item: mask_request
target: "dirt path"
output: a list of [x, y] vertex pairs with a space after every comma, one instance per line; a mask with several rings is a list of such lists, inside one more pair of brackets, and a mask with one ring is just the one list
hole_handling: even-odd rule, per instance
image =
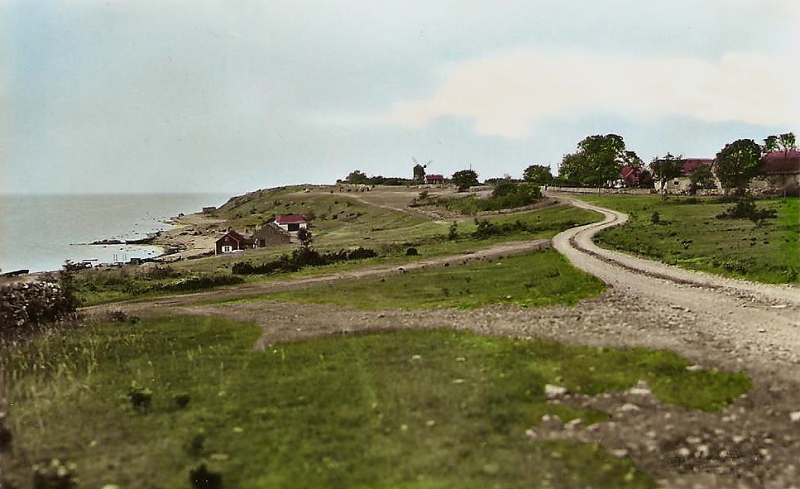
[[122, 310], [133, 313], [149, 312], [162, 313], [165, 309], [204, 302], [252, 297], [278, 291], [290, 290], [344, 281], [379, 277], [433, 268], [464, 264], [522, 254], [551, 247], [551, 241], [546, 239], [530, 241], [517, 241], [498, 244], [474, 251], [423, 259], [399, 265], [385, 265], [370, 267], [324, 275], [259, 283], [250, 283], [203, 292], [189, 294], [166, 296], [153, 299], [143, 299], [92, 306], [82, 309], [84, 313], [92, 314], [103, 313], [110, 310]]

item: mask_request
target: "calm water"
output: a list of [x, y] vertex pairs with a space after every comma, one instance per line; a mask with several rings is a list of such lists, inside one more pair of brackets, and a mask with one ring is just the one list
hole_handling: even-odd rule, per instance
[[0, 195], [0, 267], [4, 272], [19, 269], [28, 269], [32, 271], [57, 270], [67, 258], [76, 261], [95, 259], [102, 263], [156, 256], [162, 251], [159, 247], [127, 245], [87, 246], [78, 244], [103, 239], [140, 239], [149, 233], [170, 228], [164, 221], [181, 213], [199, 212], [203, 206], [220, 205], [229, 197], [216, 194], [183, 194], [161, 195], [114, 195], [16, 196]]

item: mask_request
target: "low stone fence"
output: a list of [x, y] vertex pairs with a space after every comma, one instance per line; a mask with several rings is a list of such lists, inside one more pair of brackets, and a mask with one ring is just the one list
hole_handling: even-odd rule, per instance
[[642, 195], [647, 195], [656, 193], [655, 189], [629, 188], [597, 188], [575, 187], [564, 187], [548, 186], [545, 190], [549, 192], [583, 193], [584, 194], [619, 194]]

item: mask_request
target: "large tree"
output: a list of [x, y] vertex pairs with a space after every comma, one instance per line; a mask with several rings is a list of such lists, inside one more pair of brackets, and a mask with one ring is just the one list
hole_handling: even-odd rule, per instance
[[359, 170], [355, 170], [348, 175], [345, 180], [347, 183], [354, 184], [365, 184], [369, 183], [369, 177], [364, 173]]
[[651, 161], [650, 166], [651, 171], [658, 181], [660, 182], [662, 195], [662, 200], [666, 198], [666, 193], [667, 187], [666, 182], [682, 175], [684, 161], [682, 156], [675, 156], [668, 152], [665, 156], [655, 158]]
[[737, 194], [743, 194], [751, 179], [755, 177], [760, 173], [762, 164], [761, 157], [761, 148], [751, 139], [741, 139], [726, 145], [716, 156], [714, 165], [716, 175], [725, 190], [736, 189]]
[[475, 171], [471, 170], [463, 170], [455, 172], [452, 176], [452, 182], [456, 185], [459, 192], [466, 190], [471, 186], [475, 186], [479, 184], [478, 175]]
[[599, 187], [604, 186], [618, 179], [622, 165], [629, 164], [639, 167], [642, 160], [632, 151], [627, 150], [623, 138], [615, 134], [589, 136], [578, 144], [578, 152], [574, 154], [565, 156], [559, 174], [560, 178], [574, 185], [578, 185]]
[[524, 171], [523, 178], [526, 182], [535, 183], [539, 185], [548, 185], [552, 183], [553, 177], [549, 166], [541, 165], [529, 165]]

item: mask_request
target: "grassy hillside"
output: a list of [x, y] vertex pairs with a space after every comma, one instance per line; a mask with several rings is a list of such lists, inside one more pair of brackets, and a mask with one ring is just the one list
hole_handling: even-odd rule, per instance
[[718, 409], [749, 389], [749, 379], [742, 374], [685, 370], [690, 363], [672, 352], [637, 349], [601, 349], [569, 346], [543, 341], [523, 341], [442, 330], [401, 331], [280, 344], [265, 353], [251, 349], [260, 328], [212, 317], [171, 317], [128, 323], [97, 324], [30, 342], [17, 349], [0, 351], [6, 400], [11, 409], [7, 423], [14, 437], [12, 449], [4, 453], [3, 477], [16, 487], [29, 487], [33, 464], [54, 458], [73, 463], [81, 487], [190, 488], [189, 471], [205, 461], [210, 472], [220, 474], [224, 488], [349, 487], [387, 488], [538, 487], [544, 479], [556, 482], [559, 487], [653, 487], [655, 482], [626, 459], [612, 456], [598, 445], [561, 442], [531, 442], [524, 433], [547, 413], [591, 423], [607, 419], [605, 414], [545, 402], [544, 385], [552, 382], [589, 395], [631, 387], [640, 378], [648, 381], [659, 399], [693, 409]]
[[327, 303], [366, 309], [385, 309], [392, 308], [413, 309], [439, 307], [474, 308], [496, 303], [514, 304], [524, 306], [542, 306], [558, 304], [573, 304], [583, 298], [599, 294], [605, 287], [601, 281], [572, 267], [564, 257], [552, 250], [545, 251], [477, 264], [421, 271], [380, 279], [362, 280], [269, 295], [266, 299], [316, 303]]
[[[174, 263], [156, 270], [128, 269], [89, 270], [78, 275], [79, 294], [86, 304], [92, 304], [127, 299], [193, 291], [191, 284], [226, 285], [238, 280], [259, 281], [329, 273], [361, 267], [404, 263], [422, 258], [464, 252], [506, 241], [548, 238], [567, 228], [598, 220], [599, 214], [565, 205], [558, 205], [531, 212], [487, 218], [491, 222], [500, 225], [521, 221], [525, 230], [515, 229], [501, 234], [478, 238], [473, 236], [477, 224], [471, 220], [460, 223], [457, 227], [455, 239], [448, 239], [449, 224], [437, 223], [418, 216], [361, 203], [352, 198], [335, 196], [332, 201], [351, 209], [361, 209], [362, 214], [352, 220], [339, 219], [313, 222], [314, 246], [321, 251], [329, 251], [360, 246], [377, 250], [379, 257], [307, 269], [291, 274], [231, 277], [231, 266], [238, 261], [260, 265], [292, 251], [298, 245], [289, 244], [228, 255], [224, 255]], [[298, 201], [307, 206], [313, 204], [320, 210], [331, 197], [327, 195], [318, 195], [313, 199]], [[406, 250], [410, 247], [418, 248], [419, 256], [406, 256]]]
[[[797, 244], [800, 233], [800, 209], [798, 198], [779, 198], [759, 200], [758, 207], [777, 210], [777, 218], [768, 220], [759, 226], [746, 219], [719, 220], [714, 217], [734, 204], [720, 202], [714, 198], [674, 198], [662, 203], [660, 196], [587, 195], [578, 197], [583, 200], [630, 214], [630, 222], [624, 226], [612, 228], [600, 234], [596, 240], [600, 245], [654, 258], [683, 267], [769, 283], [800, 283], [800, 249]], [[654, 223], [651, 216], [658, 211], [660, 222]]]

